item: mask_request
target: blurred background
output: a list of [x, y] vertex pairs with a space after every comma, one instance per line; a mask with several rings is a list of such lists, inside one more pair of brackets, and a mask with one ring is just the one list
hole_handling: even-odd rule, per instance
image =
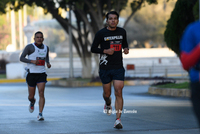
[[[166, 77], [187, 77], [187, 73], [182, 68], [179, 59], [178, 45], [179, 45], [178, 41], [186, 25], [195, 20], [195, 16], [196, 14], [198, 19], [198, 11], [195, 12], [195, 5], [198, 10], [198, 0], [189, 1], [185, 0], [123, 0], [119, 1], [115, 0], [96, 0], [98, 1], [86, 0], [82, 1], [76, 0], [75, 1], [69, 0], [51, 0], [47, 1], [43, 0], [28, 1], [24, 0], [17, 1], [9, 0], [2, 0], [0, 3], [0, 59], [0, 69], [1, 77], [9, 79], [21, 78], [25, 77], [25, 64], [19, 61], [19, 57], [21, 53], [26, 45], [34, 42], [33, 36], [36, 31], [42, 31], [44, 34], [44, 44], [48, 45], [50, 49], [50, 61], [52, 65], [52, 69], [47, 69], [47, 73], [49, 77], [68, 78], [72, 77], [93, 78], [98, 76], [98, 55], [92, 54], [90, 49], [95, 33], [105, 26], [105, 14], [111, 10], [116, 10], [120, 15], [118, 27], [123, 27], [127, 32], [127, 38], [130, 49], [129, 55], [123, 55], [124, 59], [124, 66], [126, 70], [126, 77], [153, 77], [157, 76]], [[184, 18], [187, 18], [185, 12], [189, 12], [192, 7], [191, 11], [194, 17], [184, 23]], [[174, 20], [172, 13], [178, 14], [179, 21], [175, 21], [176, 23], [171, 24], [170, 20]], [[178, 22], [185, 25], [179, 28], [181, 32], [180, 34], [176, 34], [176, 30], [172, 29], [179, 27]], [[186, 7], [181, 9], [177, 8], [182, 4], [188, 5]], [[175, 37], [169, 31], [171, 31], [179, 37]], [[176, 9], [180, 10], [177, 13]], [[174, 27], [170, 27], [172, 24]], [[179, 14], [181, 12], [184, 14]]]

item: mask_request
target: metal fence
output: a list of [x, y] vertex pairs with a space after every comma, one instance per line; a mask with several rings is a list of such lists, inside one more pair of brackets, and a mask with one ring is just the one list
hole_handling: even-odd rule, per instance
[[[153, 77], [157, 76], [168, 77], [188, 77], [188, 73], [182, 69], [183, 68], [179, 65], [164, 66], [160, 65], [158, 67], [158, 65], [156, 66], [135, 66], [135, 68], [131, 70], [128, 70], [125, 66], [125, 76], [128, 77]], [[47, 73], [48, 77], [55, 77], [64, 78], [68, 78], [70, 74], [70, 72], [69, 68], [50, 68], [52, 69], [47, 69]], [[82, 77], [82, 68], [74, 68], [74, 77]]]

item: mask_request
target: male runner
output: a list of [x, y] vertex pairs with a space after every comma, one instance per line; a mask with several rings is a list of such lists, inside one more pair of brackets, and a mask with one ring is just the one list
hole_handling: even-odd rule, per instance
[[[36, 86], [37, 86], [39, 94], [39, 109], [38, 120], [44, 120], [44, 118], [42, 114], [45, 103], [45, 99], [44, 95], [45, 85], [47, 81], [47, 76], [45, 68], [45, 62], [47, 63], [47, 67], [50, 68], [51, 66], [51, 64], [49, 62], [49, 50], [48, 46], [44, 45], [43, 42], [44, 41], [43, 34], [43, 33], [39, 31], [37, 32], [36, 32], [34, 36], [34, 40], [35, 42], [31, 44], [28, 44], [23, 51], [23, 52], [20, 57], [20, 61], [23, 62], [27, 63], [27, 73], [26, 80], [28, 87], [29, 94], [28, 98], [30, 102], [29, 109], [29, 110], [31, 114], [34, 110], [34, 106], [36, 99], [34, 98], [35, 94]], [[25, 57], [28, 55], [28, 58]]]
[[193, 107], [194, 112], [198, 122], [199, 127], [200, 129], [200, 24], [199, 20], [188, 25], [184, 32], [184, 33], [180, 42], [180, 49], [181, 53], [180, 57], [182, 64], [183, 68], [189, 72], [190, 80], [191, 96], [191, 100]]
[[[112, 11], [106, 14], [106, 21], [108, 26], [102, 29], [96, 33], [91, 49], [91, 52], [100, 54], [100, 61], [99, 66], [100, 64], [99, 75], [101, 80], [103, 84], [103, 97], [105, 101], [104, 111], [109, 115], [112, 113], [111, 100], [111, 83], [113, 80], [113, 83], [115, 91], [115, 98], [116, 120], [114, 126], [114, 128], [120, 129], [123, 128], [120, 117], [122, 112], [123, 107], [123, 103], [122, 90], [124, 86], [124, 78], [125, 70], [123, 66], [122, 49], [123, 47], [124, 51], [123, 51], [125, 55], [129, 53], [128, 45], [126, 37], [126, 32], [123, 28], [117, 27], [119, 20], [119, 15], [116, 11]], [[100, 44], [100, 49], [99, 47]]]

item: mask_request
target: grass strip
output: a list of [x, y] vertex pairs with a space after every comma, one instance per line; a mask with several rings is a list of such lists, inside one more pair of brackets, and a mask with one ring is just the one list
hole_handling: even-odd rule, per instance
[[189, 89], [190, 87], [189, 86], [189, 82], [185, 82], [181, 83], [171, 83], [162, 85], [158, 85], [155, 87], [165, 88], [169, 88], [182, 89]]

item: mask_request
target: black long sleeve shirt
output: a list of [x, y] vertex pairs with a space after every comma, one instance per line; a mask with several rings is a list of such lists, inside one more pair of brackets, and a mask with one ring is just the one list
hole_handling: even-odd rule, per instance
[[[123, 68], [123, 61], [122, 52], [122, 48], [128, 48], [126, 33], [125, 29], [118, 27], [117, 26], [116, 30], [112, 31], [105, 28], [102, 29], [96, 33], [93, 43], [91, 47], [91, 52], [94, 53], [99, 53], [100, 55], [100, 59], [99, 66], [100, 64], [100, 69], [116, 69]], [[108, 49], [110, 48], [115, 48], [113, 55], [103, 54], [104, 49]]]

